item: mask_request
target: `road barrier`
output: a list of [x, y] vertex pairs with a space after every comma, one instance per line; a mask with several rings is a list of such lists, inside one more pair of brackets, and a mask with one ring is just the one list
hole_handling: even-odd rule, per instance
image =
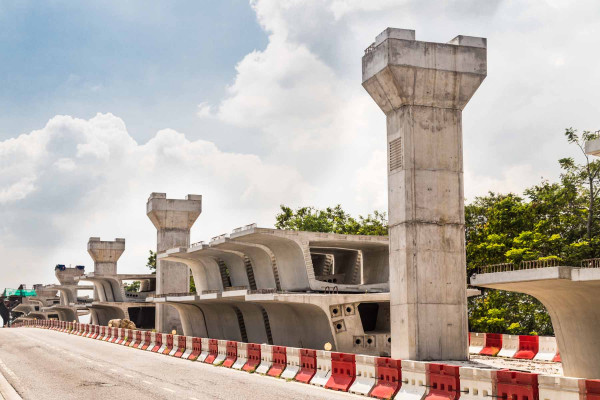
[[211, 362], [215, 365], [222, 365], [225, 360], [227, 356], [227, 341], [225, 340], [217, 340], [217, 357]]
[[261, 362], [261, 345], [253, 343], [247, 343], [247, 355], [248, 359], [246, 364], [241, 368], [245, 371], [249, 372], [253, 372], [257, 369]]
[[176, 346], [176, 350], [173, 356], [177, 358], [182, 358], [188, 347], [187, 344], [188, 337], [179, 335], [177, 338]]
[[181, 354], [181, 358], [186, 359], [191, 359], [189, 358], [193, 351], [193, 340], [194, 338], [190, 336], [185, 336], [185, 349], [182, 355]]
[[133, 330], [129, 329], [126, 329], [125, 334], [125, 338], [123, 342], [123, 345], [127, 347], [129, 347], [131, 343], [133, 340]]
[[434, 363], [430, 363], [427, 367], [429, 387], [429, 391], [425, 399], [430, 400], [457, 400], [460, 396], [460, 384], [459, 367], [457, 366]]
[[248, 359], [248, 355], [247, 350], [248, 344], [243, 342], [236, 342], [237, 346], [236, 355], [236, 360], [232, 366], [231, 368], [239, 370], [243, 369], [244, 365], [246, 364]]
[[133, 348], [140, 348], [140, 347], [143, 343], [143, 334], [145, 333], [139, 330], [136, 330], [135, 333], [135, 339], [132, 345]]
[[163, 344], [163, 334], [161, 333], [156, 333], [155, 336], [155, 344], [151, 351], [157, 353], [162, 353], [162, 352], [166, 346], [166, 344]]
[[539, 346], [539, 336], [519, 335], [519, 346], [518, 350], [513, 357], [517, 359], [525, 359], [529, 360], [533, 359], [538, 352]]
[[460, 400], [487, 400], [495, 397], [496, 393], [497, 378], [495, 370], [487, 369], [482, 369], [467, 367], [462, 367], [459, 369], [460, 385]]
[[[174, 355], [177, 351], [177, 347], [179, 335], [171, 335], [171, 340], [169, 344], [169, 339], [167, 339], [167, 349], [165, 349], [165, 354], [170, 356], [174, 356]], [[169, 345], [170, 343], [170, 347], [169, 349]]]
[[212, 364], [217, 357], [218, 355], [218, 340], [216, 339], [208, 339], [208, 355], [204, 360], [205, 364], [206, 363]]
[[207, 338], [202, 338], [201, 341], [201, 348], [202, 350], [200, 354], [197, 359], [198, 361], [203, 362], [205, 361], [209, 354], [209, 339]]
[[508, 357], [510, 358], [514, 356], [518, 350], [519, 346], [519, 335], [510, 335], [502, 334], [502, 348], [498, 354], [498, 356], [503, 357]]
[[226, 344], [226, 357], [223, 363], [223, 366], [227, 368], [231, 368], [236, 361], [237, 359], [237, 352], [238, 348], [237, 343], [236, 341], [227, 341]]
[[153, 335], [154, 333], [149, 331], [145, 331], [147, 332], [144, 332], [144, 340], [140, 347], [138, 347], [142, 350], [147, 350], [151, 345], [153, 348], [154, 344], [154, 340]]
[[427, 392], [427, 363], [417, 361], [401, 360], [402, 374], [402, 384], [400, 390], [394, 399], [405, 400], [423, 400]]
[[505, 370], [497, 371], [497, 397], [509, 399], [518, 399], [539, 400], [538, 391], [538, 376], [537, 374]]
[[126, 329], [124, 328], [119, 328], [118, 331], [118, 337], [116, 343], [117, 344], [121, 345], [125, 341], [126, 335]]
[[356, 378], [348, 390], [349, 392], [368, 396], [376, 382], [376, 357], [364, 355], [356, 355], [355, 360]]
[[317, 359], [316, 355], [317, 351], [310, 349], [300, 349], [300, 368], [295, 378], [296, 381], [308, 384], [314, 376], [317, 370]]
[[268, 375], [274, 377], [280, 377], [283, 372], [287, 366], [287, 351], [286, 347], [282, 346], [272, 346], [272, 365], [267, 374]]
[[292, 347], [286, 347], [287, 359], [287, 365], [280, 377], [283, 379], [290, 380], [294, 379], [298, 373], [300, 369], [300, 349]]
[[586, 400], [600, 400], [600, 379], [596, 380], [586, 380], [585, 383], [585, 396]]
[[549, 361], [553, 361], [557, 355], [558, 351], [556, 337], [549, 337], [539, 336], [539, 348], [537, 353], [534, 358], [534, 360]]
[[485, 341], [483, 349], [478, 354], [490, 356], [495, 356], [499, 353], [502, 348], [502, 334], [492, 333], [485, 333]]
[[118, 339], [119, 333], [119, 328], [110, 328], [112, 331], [112, 336], [110, 342], [115, 344]]
[[324, 388], [347, 392], [354, 381], [356, 377], [356, 373], [355, 354], [337, 353], [331, 353], [331, 375]]
[[309, 384], [324, 387], [328, 382], [332, 372], [331, 352], [321, 350], [317, 350], [316, 357], [317, 364], [317, 368], [315, 374]]
[[371, 397], [382, 399], [392, 399], [398, 392], [402, 384], [402, 368], [401, 361], [389, 358], [381, 357], [377, 357], [375, 362], [376, 372], [376, 382], [370, 394]]
[[538, 375], [538, 386], [540, 399], [565, 400], [579, 400], [584, 398], [585, 390], [585, 379], [572, 378], [557, 376], [550, 376]]
[[188, 356], [188, 360], [196, 361], [200, 355], [202, 351], [202, 340], [201, 338], [193, 337], [192, 340], [192, 351], [190, 355]]
[[485, 333], [471, 333], [470, 331], [469, 336], [469, 353], [474, 354], [478, 354], [481, 352], [485, 345]]
[[256, 368], [256, 372], [263, 374], [267, 374], [272, 364], [272, 346], [263, 344], [261, 346], [261, 361], [260, 365]]

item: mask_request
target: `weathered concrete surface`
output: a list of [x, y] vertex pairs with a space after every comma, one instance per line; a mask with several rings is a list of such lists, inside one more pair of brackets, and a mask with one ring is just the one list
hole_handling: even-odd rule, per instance
[[474, 286], [526, 293], [538, 299], [547, 309], [552, 321], [563, 365], [564, 372], [566, 376], [596, 379], [600, 378], [600, 303], [600, 268], [576, 268], [560, 266], [553, 267], [480, 274], [472, 276], [471, 282]]
[[[147, 203], [147, 215], [157, 229], [157, 253], [161, 253], [169, 249], [177, 247], [188, 247], [190, 243], [190, 229], [202, 211], [202, 195], [187, 195], [185, 200], [166, 199], [166, 193], [151, 193]], [[185, 293], [189, 292], [190, 270], [187, 265], [177, 262], [157, 260], [157, 284], [156, 290], [157, 294], [176, 293]], [[169, 332], [174, 329], [181, 332], [181, 324], [177, 310], [161, 304], [156, 311], [156, 328], [158, 332]]]
[[87, 248], [88, 252], [94, 261], [94, 272], [97, 274], [104, 274], [109, 275], [117, 273], [117, 264], [118, 260], [124, 251], [125, 249], [125, 238], [117, 238], [113, 241], [101, 241], [99, 237], [90, 237], [88, 243]]
[[0, 360], [12, 372], [13, 377], [0, 368], [25, 400], [34, 399], [56, 400], [71, 399], [113, 399], [117, 400], [142, 399], [212, 399], [260, 399], [271, 400], [290, 399], [295, 400], [318, 399], [365, 399], [358, 396], [335, 392], [309, 385], [261, 376], [167, 356], [48, 330], [23, 328], [19, 329], [0, 329]]
[[600, 137], [599, 139], [588, 141], [585, 144], [585, 153], [589, 155], [600, 156]]
[[394, 358], [421, 360], [467, 360], [467, 322], [464, 224], [462, 111], [487, 74], [486, 39], [460, 36], [446, 44], [415, 41], [415, 31], [387, 28], [365, 52], [363, 59], [363, 86], [386, 115], [387, 123], [388, 182], [390, 242], [390, 273], [392, 352]]

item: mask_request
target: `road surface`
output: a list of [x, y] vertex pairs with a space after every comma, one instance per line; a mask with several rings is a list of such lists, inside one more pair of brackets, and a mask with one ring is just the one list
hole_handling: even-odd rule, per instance
[[214, 399], [257, 399], [266, 400], [297, 399], [364, 399], [364, 397], [328, 390], [317, 387], [210, 365], [189, 361], [100, 341], [43, 329], [31, 328], [0, 329], [0, 372], [24, 399], [46, 400], [61, 399], [186, 399], [191, 400]]

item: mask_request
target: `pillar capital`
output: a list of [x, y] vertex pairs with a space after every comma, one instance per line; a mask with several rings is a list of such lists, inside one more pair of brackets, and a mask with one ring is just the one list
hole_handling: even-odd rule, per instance
[[116, 263], [124, 251], [125, 249], [125, 238], [117, 238], [113, 241], [103, 241], [98, 237], [90, 237], [88, 242], [87, 249], [89, 254], [94, 261], [95, 262], [112, 262]]
[[157, 230], [174, 229], [178, 229], [189, 230], [196, 220], [202, 211], [202, 196], [189, 194], [183, 200], [179, 199], [167, 199], [165, 193], [152, 193], [149, 198], [147, 204], [147, 215], [154, 225]]
[[386, 28], [365, 51], [362, 61], [362, 76], [363, 86], [383, 111], [388, 114], [403, 106], [409, 105], [456, 109], [462, 110], [485, 78], [487, 74], [487, 40], [483, 38], [460, 35], [446, 43], [438, 43], [415, 41], [415, 30]]

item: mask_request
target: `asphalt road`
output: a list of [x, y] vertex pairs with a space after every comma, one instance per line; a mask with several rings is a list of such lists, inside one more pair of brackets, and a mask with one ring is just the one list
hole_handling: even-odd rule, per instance
[[295, 382], [287, 382], [283, 380], [175, 358], [104, 342], [49, 330], [30, 328], [0, 329], [0, 372], [24, 399], [48, 400], [57, 399], [184, 399], [192, 400], [209, 399], [259, 399], [263, 400], [300, 399], [364, 399], [364, 397], [328, 390]]

